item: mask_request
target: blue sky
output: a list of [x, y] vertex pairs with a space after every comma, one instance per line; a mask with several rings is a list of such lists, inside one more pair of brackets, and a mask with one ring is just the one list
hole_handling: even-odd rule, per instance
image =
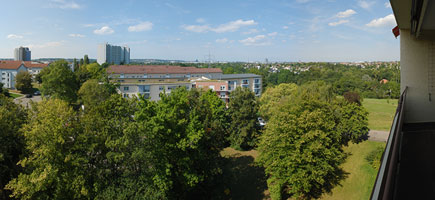
[[399, 40], [394, 38], [390, 30], [396, 26], [390, 3], [386, 0], [217, 0], [104, 0], [15, 0], [2, 2], [2, 12], [0, 22], [0, 58], [13, 58], [13, 48], [20, 46], [30, 46], [33, 58], [58, 57], [68, 58], [81, 57], [86, 53], [93, 59], [97, 54], [97, 45], [105, 42], [118, 45], [128, 45], [131, 49], [131, 58], [154, 58], [159, 59], [206, 60], [210, 51], [213, 61], [264, 61], [266, 57], [271, 61], [382, 61], [399, 60]]

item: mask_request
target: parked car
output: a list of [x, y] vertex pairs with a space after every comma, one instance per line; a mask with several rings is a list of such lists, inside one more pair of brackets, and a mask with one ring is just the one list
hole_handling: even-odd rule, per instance
[[37, 96], [41, 95], [40, 91], [39, 90], [35, 92], [34, 93], [34, 94], [32, 95]]
[[28, 98], [32, 98], [32, 94], [26, 94], [25, 97]]
[[265, 120], [263, 118], [259, 117], [258, 116], [258, 120], [260, 127], [264, 127], [266, 124]]

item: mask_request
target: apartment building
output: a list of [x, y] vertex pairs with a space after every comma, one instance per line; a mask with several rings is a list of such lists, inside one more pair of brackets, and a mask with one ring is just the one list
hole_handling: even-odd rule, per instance
[[219, 97], [226, 102], [228, 102], [229, 93], [237, 87], [246, 87], [255, 92], [257, 96], [261, 95], [261, 76], [253, 74], [223, 74], [221, 69], [217, 68], [202, 68], [159, 65], [135, 65], [131, 66], [113, 65], [107, 69], [108, 76], [120, 84], [119, 91], [124, 97], [131, 97], [138, 94], [143, 95], [151, 100], [155, 101], [160, 99], [159, 94], [164, 91], [169, 94], [172, 89], [179, 87], [185, 87], [188, 89], [195, 88], [206, 88], [211, 89], [216, 92]]
[[13, 89], [15, 88], [15, 78], [17, 73], [21, 71], [28, 71], [30, 74], [35, 75], [39, 73], [43, 68], [48, 66], [48, 64], [39, 63], [35, 62], [27, 61], [0, 61], [0, 68], [1, 82], [3, 83], [3, 87]]
[[20, 48], [15, 48], [14, 51], [14, 60], [17, 61], [31, 61], [31, 52], [28, 47], [18, 47]]
[[126, 46], [123, 47], [119, 46], [111, 45], [107, 43], [103, 44], [98, 45], [98, 53], [97, 62], [100, 64], [106, 63], [119, 65], [120, 64], [129, 64], [130, 62], [130, 48]]

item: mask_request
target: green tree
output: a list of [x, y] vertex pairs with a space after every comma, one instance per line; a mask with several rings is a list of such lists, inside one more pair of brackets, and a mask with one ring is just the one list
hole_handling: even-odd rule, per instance
[[79, 66], [81, 67], [84, 63], [84, 61], [82, 57], [79, 62]]
[[32, 86], [32, 75], [27, 71], [19, 71], [16, 76], [16, 80], [15, 87], [19, 90], [24, 93], [26, 93], [30, 92], [33, 87]]
[[43, 95], [49, 95], [52, 97], [61, 99], [71, 103], [76, 101], [77, 97], [78, 84], [77, 83], [75, 74], [69, 69], [67, 61], [61, 60], [61, 61], [57, 61], [51, 64], [48, 68], [50, 68], [47, 73], [42, 76], [42, 84], [41, 91]]
[[78, 70], [79, 69], [79, 65], [76, 58], [74, 58], [73, 61], [74, 72]]
[[16, 178], [9, 182], [6, 188], [12, 191], [12, 196], [19, 199], [77, 199], [87, 197], [89, 185], [87, 188], [86, 179], [87, 173], [86, 169], [87, 163], [87, 156], [81, 147], [83, 141], [78, 136], [79, 130], [77, 116], [71, 107], [69, 107], [67, 102], [57, 99], [50, 99], [33, 106], [30, 114], [29, 121], [23, 128], [27, 151], [30, 154], [18, 162], [24, 169], [24, 173], [22, 173]]
[[[328, 192], [339, 182], [343, 174], [339, 166], [344, 162], [346, 155], [343, 151], [343, 147], [350, 141], [357, 143], [361, 141], [368, 132], [367, 123], [367, 113], [361, 105], [341, 99], [336, 99], [331, 87], [323, 82], [313, 82], [298, 87], [291, 92], [287, 92], [287, 96], [280, 98], [279, 103], [271, 104], [266, 101], [263, 105], [269, 106], [266, 110], [273, 111], [263, 134], [260, 138], [258, 149], [259, 153], [258, 162], [263, 166], [268, 177], [267, 183], [273, 199], [279, 199], [290, 196], [299, 199], [319, 198], [323, 193]], [[274, 99], [274, 97], [261, 97], [265, 100]], [[262, 95], [273, 95], [273, 93], [265, 93]], [[284, 94], [286, 87], [282, 87]], [[280, 94], [276, 90], [274, 94]]]
[[16, 164], [24, 152], [24, 138], [20, 129], [26, 121], [26, 112], [23, 107], [19, 105], [14, 103], [11, 99], [7, 97], [0, 93], [0, 199], [8, 199], [9, 193], [3, 189], [9, 181], [13, 178], [17, 177], [21, 169], [21, 167]]
[[258, 112], [258, 106], [256, 98], [254, 93], [247, 88], [241, 87], [237, 87], [230, 95], [230, 99], [228, 111], [231, 119], [229, 128], [231, 133], [229, 136], [229, 140], [231, 144], [231, 146], [237, 149], [247, 149], [251, 148], [255, 146], [259, 128], [257, 112]]
[[285, 98], [291, 95], [296, 91], [298, 87], [297, 85], [292, 83], [287, 83], [289, 84], [279, 84], [278, 86], [272, 87], [267, 88], [267, 89], [260, 98], [259, 103], [260, 101], [260, 106], [259, 110], [263, 118], [267, 120], [272, 117], [274, 113], [273, 109], [277, 107], [277, 105], [283, 101], [285, 101]]
[[107, 88], [105, 84], [101, 84], [97, 81], [99, 80], [91, 79], [87, 81], [86, 81], [81, 87], [78, 92], [78, 96], [82, 104], [83, 104], [87, 107], [88, 106], [95, 106], [109, 98], [112, 94], [113, 90], [110, 90], [110, 88]]
[[8, 89], [3, 87], [4, 85], [4, 84], [0, 82], [0, 94], [1, 94], [7, 97], [10, 97], [9, 90]]
[[87, 64], [91, 63], [89, 61], [88, 55], [84, 55], [84, 60], [83, 64], [87, 65]]

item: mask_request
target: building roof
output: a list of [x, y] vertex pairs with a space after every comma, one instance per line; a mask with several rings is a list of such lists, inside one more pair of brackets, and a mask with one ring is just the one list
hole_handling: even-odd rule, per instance
[[219, 68], [206, 68], [186, 67], [178, 66], [158, 65], [111, 65], [107, 70], [108, 73], [122, 74], [184, 74], [213, 73], [222, 73], [222, 70]]
[[0, 62], [0, 69], [17, 69], [22, 65], [23, 65], [28, 68], [38, 67], [39, 68], [47, 67], [49, 65], [47, 64], [40, 63], [28, 61], [15, 61], [7, 60], [3, 60], [1, 61]]
[[248, 78], [261, 78], [261, 75], [251, 74], [225, 74], [221, 75], [220, 79], [231, 79]]

